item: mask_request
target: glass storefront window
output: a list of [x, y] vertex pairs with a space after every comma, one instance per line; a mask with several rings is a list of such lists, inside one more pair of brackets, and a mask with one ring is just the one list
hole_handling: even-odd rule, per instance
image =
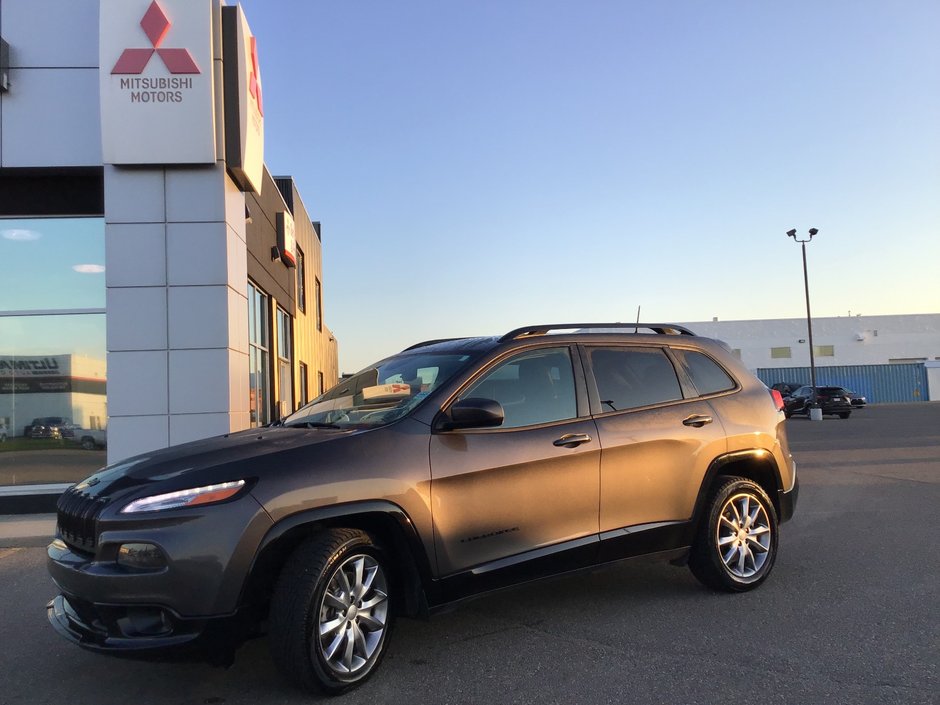
[[103, 218], [4, 218], [0, 220], [0, 486], [72, 483], [90, 475], [106, 463], [107, 427], [105, 304], [105, 245]]
[[105, 308], [105, 252], [104, 221], [99, 218], [51, 218], [47, 219], [0, 219], [0, 262], [2, 266], [2, 280], [0, 284], [0, 308], [4, 311], [60, 309]]
[[270, 352], [269, 297], [250, 282], [248, 288], [249, 330], [249, 394], [250, 426], [255, 427], [266, 425], [271, 422], [270, 403]]
[[0, 486], [77, 482], [106, 464], [107, 424], [105, 314], [5, 316], [0, 313], [0, 439]]
[[294, 411], [293, 404], [293, 393], [292, 372], [291, 317], [287, 312], [278, 307], [276, 311], [278, 346], [277, 352], [278, 364], [278, 386], [280, 407], [278, 416], [282, 417]]

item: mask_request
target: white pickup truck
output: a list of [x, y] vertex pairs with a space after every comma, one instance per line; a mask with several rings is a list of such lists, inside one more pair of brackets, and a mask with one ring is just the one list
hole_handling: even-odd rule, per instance
[[82, 448], [89, 450], [93, 450], [106, 447], [107, 443], [107, 433], [105, 428], [101, 430], [78, 428], [73, 429], [72, 440], [81, 444]]

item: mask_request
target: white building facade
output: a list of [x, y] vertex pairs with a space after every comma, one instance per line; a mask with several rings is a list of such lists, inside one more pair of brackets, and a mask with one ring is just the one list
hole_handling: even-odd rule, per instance
[[[930, 390], [928, 399], [940, 401], [940, 314], [911, 314], [905, 315], [827, 317], [813, 318], [813, 338], [816, 368], [894, 365], [921, 365], [925, 368]], [[690, 322], [684, 324], [697, 334], [722, 340], [729, 345], [750, 370], [764, 370], [810, 367], [808, 328], [805, 318], [742, 321], [720, 321]]]
[[[35, 416], [72, 416], [75, 424], [106, 426], [108, 461], [204, 437], [239, 430], [276, 418], [336, 382], [336, 341], [322, 322], [320, 228], [311, 222], [291, 179], [272, 179], [263, 166], [263, 104], [259, 49], [241, 9], [213, 0], [0, 0], [0, 230], [0, 358], [7, 363], [0, 373], [0, 419], [17, 451], [44, 451], [21, 434]], [[55, 403], [45, 399], [37, 371], [29, 383], [15, 378], [19, 360], [73, 361]], [[107, 385], [106, 398], [98, 393], [93, 414], [65, 399], [92, 385], [85, 376]], [[0, 488], [29, 481], [29, 473], [0, 451]], [[88, 462], [88, 475], [104, 462], [105, 457]]]
[[[940, 314], [899, 315], [813, 318], [813, 333], [816, 362], [818, 366], [839, 365], [867, 365], [923, 362], [940, 360]], [[809, 365], [809, 348], [807, 322], [805, 318], [784, 319], [692, 322], [684, 324], [697, 334], [722, 340], [739, 353], [740, 359], [751, 369]]]

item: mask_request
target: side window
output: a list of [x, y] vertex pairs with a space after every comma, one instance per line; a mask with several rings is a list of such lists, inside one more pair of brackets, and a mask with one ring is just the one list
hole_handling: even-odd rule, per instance
[[674, 349], [673, 351], [685, 364], [694, 385], [700, 395], [706, 395], [729, 390], [735, 388], [735, 383], [725, 370], [709, 357], [699, 352], [686, 350]]
[[493, 399], [501, 404], [506, 415], [501, 428], [513, 428], [573, 418], [577, 415], [573, 372], [568, 348], [551, 348], [531, 351], [514, 356], [497, 366], [462, 394], [462, 398], [472, 397]]
[[595, 348], [590, 350], [591, 365], [604, 411], [622, 410], [680, 399], [683, 397], [676, 372], [666, 354], [659, 349], [623, 348]]

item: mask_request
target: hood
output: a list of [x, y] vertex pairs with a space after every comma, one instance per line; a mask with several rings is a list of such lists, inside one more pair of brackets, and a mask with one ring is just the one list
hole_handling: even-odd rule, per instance
[[365, 432], [361, 430], [312, 429], [292, 427], [268, 427], [229, 434], [196, 441], [131, 457], [102, 469], [80, 483], [74, 488], [89, 496], [107, 496], [113, 498], [145, 485], [160, 483], [160, 492], [257, 476], [277, 463], [258, 461], [273, 454], [289, 452], [299, 448], [311, 448]]

